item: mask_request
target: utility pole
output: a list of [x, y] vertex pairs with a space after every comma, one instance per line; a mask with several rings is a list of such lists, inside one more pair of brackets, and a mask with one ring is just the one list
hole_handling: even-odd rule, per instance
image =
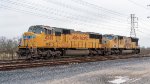
[[131, 26], [130, 37], [136, 37], [136, 33], [135, 28], [138, 28], [138, 17], [135, 17], [135, 14], [131, 14]]

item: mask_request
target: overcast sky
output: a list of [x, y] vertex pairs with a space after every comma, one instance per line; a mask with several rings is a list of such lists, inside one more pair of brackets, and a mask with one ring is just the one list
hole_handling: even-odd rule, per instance
[[31, 25], [46, 25], [65, 28], [75, 29], [75, 30], [91, 32], [95, 32], [103, 34], [115, 34], [119, 35], [130, 36], [130, 14], [134, 14], [139, 18], [138, 21], [138, 28], [136, 29], [137, 35], [137, 36], [140, 40], [140, 46], [150, 47], [150, 32], [149, 34], [150, 28], [150, 19], [146, 19], [148, 18], [146, 17], [150, 15], [150, 7], [146, 6], [150, 4], [150, 0], [0, 0], [0, 36], [5, 36], [9, 38], [17, 37], [22, 35], [24, 31], [25, 33]]

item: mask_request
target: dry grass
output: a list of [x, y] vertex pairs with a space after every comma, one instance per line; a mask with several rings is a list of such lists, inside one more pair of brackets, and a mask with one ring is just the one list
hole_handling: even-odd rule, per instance
[[145, 55], [146, 55], [150, 54], [150, 48], [141, 48], [141, 50], [140, 54]]
[[0, 60], [9, 60], [18, 59], [18, 57], [16, 53], [12, 54], [8, 53], [0, 53]]

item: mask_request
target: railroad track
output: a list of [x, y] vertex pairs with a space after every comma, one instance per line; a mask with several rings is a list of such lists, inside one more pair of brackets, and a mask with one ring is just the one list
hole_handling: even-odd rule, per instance
[[88, 62], [103, 61], [109, 60], [122, 59], [134, 58], [145, 57], [150, 57], [149, 55], [122, 55], [114, 56], [116, 55], [112, 55], [110, 56], [99, 56], [83, 57], [67, 58], [58, 59], [48, 60], [37, 60], [33, 61], [19, 60], [13, 60], [8, 62], [4, 62], [0, 63], [0, 71], [5, 71], [18, 69], [29, 68], [37, 67], [48, 66], [64, 65], [67, 64], [81, 63]]

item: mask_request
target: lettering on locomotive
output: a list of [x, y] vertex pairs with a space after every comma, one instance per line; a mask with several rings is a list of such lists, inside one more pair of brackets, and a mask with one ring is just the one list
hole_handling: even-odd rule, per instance
[[45, 38], [45, 40], [53, 40], [53, 35], [47, 35]]
[[71, 38], [74, 40], [88, 40], [88, 37], [86, 36], [79, 36], [75, 35]]

